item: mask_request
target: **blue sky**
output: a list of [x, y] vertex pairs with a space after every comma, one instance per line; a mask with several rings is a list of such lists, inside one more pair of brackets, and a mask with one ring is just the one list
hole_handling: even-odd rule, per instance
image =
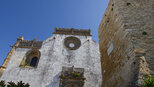
[[98, 41], [98, 37], [97, 30], [100, 23], [104, 14], [106, 8], [109, 1], [110, 0], [0, 0], [0, 65], [2, 64], [7, 55], [11, 48], [10, 45], [13, 45], [16, 41], [16, 39], [20, 36], [24, 36], [25, 41], [26, 40], [31, 40], [35, 37], [39, 40], [44, 40], [52, 35], [52, 31], [53, 32], [55, 27], [67, 28], [84, 29], [91, 29], [92, 31], [93, 38], [97, 43]]

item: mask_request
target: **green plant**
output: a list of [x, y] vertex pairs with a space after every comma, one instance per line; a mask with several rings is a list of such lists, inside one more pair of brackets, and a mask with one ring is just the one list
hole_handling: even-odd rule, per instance
[[147, 32], [142, 32], [143, 35], [147, 35]]
[[13, 82], [11, 81], [10, 83], [9, 81], [7, 87], [17, 87], [17, 85]]
[[143, 87], [154, 87], [154, 78], [147, 74], [145, 80], [144, 79], [144, 83]]
[[128, 6], [132, 4], [128, 2], [127, 5]]
[[64, 74], [62, 73], [60, 76], [60, 78], [65, 78]]
[[6, 86], [5, 81], [1, 80], [3, 81], [0, 81], [0, 87], [5, 87]]
[[30, 66], [30, 64], [26, 63], [25, 62], [25, 66]]
[[5, 81], [1, 81], [0, 83], [0, 87], [30, 87], [30, 85], [28, 83], [26, 84], [21, 81], [16, 84], [15, 83], [11, 81], [12, 82], [8, 82], [7, 86], [5, 83]]
[[72, 73], [73, 77], [79, 77], [80, 75], [80, 73], [74, 72]]
[[17, 87], [29, 87], [29, 84], [28, 83], [26, 84], [21, 81], [17, 83]]

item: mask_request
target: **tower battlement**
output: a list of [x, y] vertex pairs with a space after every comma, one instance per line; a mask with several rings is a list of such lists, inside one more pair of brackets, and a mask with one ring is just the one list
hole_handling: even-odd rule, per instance
[[91, 30], [90, 29], [88, 30], [82, 30], [84, 29], [80, 30], [72, 28], [71, 29], [67, 28], [58, 28], [60, 29], [56, 28], [55, 27], [55, 32], [54, 30], [53, 34], [61, 34], [72, 35], [76, 35], [87, 36], [91, 36]]

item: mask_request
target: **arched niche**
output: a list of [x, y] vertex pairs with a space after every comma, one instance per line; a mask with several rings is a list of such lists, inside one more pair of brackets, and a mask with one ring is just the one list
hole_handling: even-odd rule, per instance
[[33, 49], [29, 51], [28, 51], [25, 56], [20, 65], [20, 66], [31, 67], [37, 67], [41, 54], [39, 50], [37, 49]]

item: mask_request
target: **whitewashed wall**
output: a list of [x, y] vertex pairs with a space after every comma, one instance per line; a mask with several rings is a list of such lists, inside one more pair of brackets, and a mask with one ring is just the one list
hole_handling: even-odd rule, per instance
[[[27, 51], [31, 50], [32, 49], [21, 48], [17, 48], [14, 53], [11, 57], [7, 67], [2, 76], [0, 79], [1, 80], [9, 81], [13, 81], [16, 82], [21, 80], [26, 83], [30, 83], [30, 87], [59, 87], [59, 77], [61, 73], [62, 67], [62, 66], [69, 67], [73, 66], [74, 64], [74, 67], [83, 68], [85, 69], [86, 85], [86, 87], [100, 87], [102, 82], [101, 79], [102, 79], [101, 72], [100, 56], [99, 49], [99, 45], [93, 41], [91, 36], [86, 36], [68, 35], [64, 35], [54, 34], [53, 36], [43, 41], [43, 45], [42, 46], [39, 50], [41, 52], [41, 56], [37, 68], [25, 68], [19, 67], [20, 64]], [[76, 50], [68, 50], [64, 47], [63, 42], [64, 39], [69, 36], [73, 36], [79, 38], [81, 41], [81, 46]], [[70, 59], [70, 64], [68, 60], [69, 57], [67, 56], [71, 56]], [[55, 38], [55, 39], [52, 38], [56, 37]]]

